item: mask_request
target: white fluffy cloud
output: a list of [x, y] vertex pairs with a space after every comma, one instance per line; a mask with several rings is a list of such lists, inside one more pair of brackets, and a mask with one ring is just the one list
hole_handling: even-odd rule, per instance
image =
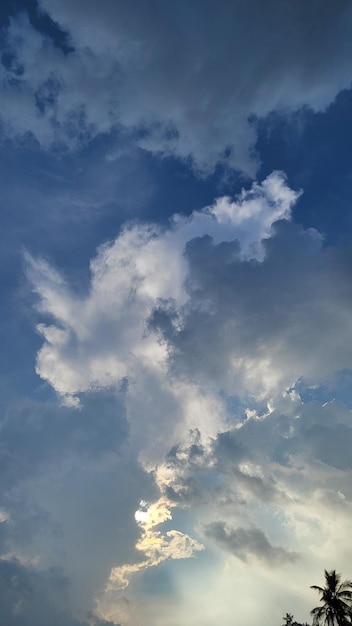
[[[173, 583], [187, 598], [177, 614], [182, 623], [203, 623], [205, 616], [196, 603], [216, 576], [222, 587], [210, 601], [221, 610], [223, 624], [232, 624], [232, 595], [227, 576], [243, 587], [237, 602], [250, 625], [257, 623], [256, 612], [245, 605], [253, 580], [261, 580], [263, 613], [267, 624], [298, 605], [303, 621], [314, 600], [305, 591], [325, 567], [348, 567], [350, 556], [343, 540], [351, 531], [351, 412], [337, 403], [303, 403], [297, 388], [331, 383], [341, 370], [352, 370], [350, 304], [350, 256], [345, 250], [325, 247], [323, 237], [313, 230], [306, 231], [289, 221], [290, 211], [299, 194], [289, 189], [282, 174], [276, 173], [233, 200], [225, 197], [187, 219], [176, 215], [167, 228], [138, 224], [127, 225], [115, 241], [102, 247], [91, 264], [91, 284], [87, 295], [76, 295], [60, 274], [42, 261], [28, 258], [27, 269], [37, 295], [41, 322], [38, 329], [45, 340], [37, 359], [37, 373], [53, 387], [66, 404], [78, 405], [85, 393], [114, 387], [123, 390], [131, 453], [153, 477], [156, 489], [156, 499], [143, 503], [136, 514], [135, 533], [140, 533], [134, 547], [104, 569], [106, 588], [97, 595], [100, 616], [137, 625], [142, 612], [147, 623], [170, 623], [175, 598], [172, 591], [163, 607], [163, 592], [157, 595], [158, 616], [147, 590], [149, 578], [173, 570]], [[179, 564], [174, 571], [169, 563], [180, 563], [192, 556], [190, 563], [207, 562], [209, 572], [197, 579], [192, 600], [184, 586], [186, 572]], [[281, 589], [280, 616], [273, 612], [274, 592], [269, 593], [267, 576], [273, 589]], [[291, 582], [283, 593], [282, 576], [294, 581], [299, 571], [300, 584]]]
[[104, 245], [91, 265], [92, 278], [90, 291], [87, 297], [76, 297], [59, 274], [43, 261], [28, 258], [28, 271], [40, 300], [39, 309], [56, 323], [39, 324], [38, 329], [46, 341], [38, 355], [37, 372], [53, 386], [61, 395], [71, 399], [74, 394], [101, 387], [112, 386], [133, 372], [135, 367], [147, 366], [155, 370], [155, 376], [165, 365], [168, 354], [165, 348], [148, 329], [149, 318], [158, 303], [172, 300], [182, 307], [189, 299], [185, 283], [189, 280], [187, 260], [184, 255], [185, 246], [198, 237], [211, 235], [215, 243], [235, 240], [230, 246], [234, 246], [234, 255], [240, 259], [247, 258], [249, 263], [262, 256], [262, 241], [269, 236], [274, 220], [288, 217], [298, 194], [288, 188], [281, 173], [274, 173], [265, 180], [262, 185], [254, 184], [251, 190], [242, 192], [237, 199], [222, 198], [213, 205], [187, 218], [175, 215], [169, 229], [163, 230], [154, 225], [137, 225], [127, 226], [112, 245]]
[[22, 134], [29, 131], [46, 147], [57, 140], [73, 147], [95, 136], [118, 128], [129, 131], [139, 145], [152, 152], [192, 161], [196, 170], [209, 173], [219, 161], [251, 174], [257, 168], [254, 150], [256, 135], [251, 118], [264, 116], [273, 111], [291, 111], [307, 105], [317, 110], [324, 110], [340, 90], [350, 86], [351, 27], [352, 11], [348, 0], [321, 3], [316, 0], [306, 3], [292, 1], [279, 4], [273, 0], [267, 3], [222, 0], [215, 5], [210, 2], [146, 3], [138, 1], [131, 4], [112, 0], [84, 2], [72, 1], [41, 0], [40, 5], [59, 26], [68, 32], [72, 51], [64, 54], [50, 41], [35, 31], [23, 17], [11, 21], [6, 44], [13, 61], [2, 69], [2, 119], [11, 133]]
[[170, 396], [176, 394], [164, 377], [165, 368], [170, 367], [179, 384], [200, 383], [209, 389], [224, 389], [228, 393], [268, 400], [271, 395], [294, 386], [300, 378], [310, 385], [326, 383], [340, 370], [351, 368], [352, 354], [347, 339], [352, 331], [349, 311], [351, 296], [346, 278], [350, 262], [347, 254], [325, 248], [322, 237], [315, 230], [305, 231], [285, 220], [277, 223], [273, 234], [271, 228], [272, 221], [287, 217], [298, 195], [288, 188], [281, 174], [274, 173], [260, 186], [256, 184], [232, 202], [227, 198], [218, 199], [214, 205], [187, 218], [174, 216], [169, 228], [163, 230], [153, 225], [128, 225], [113, 243], [102, 247], [91, 264], [92, 280], [88, 296], [76, 296], [58, 273], [42, 261], [29, 260], [28, 270], [39, 297], [39, 308], [51, 322], [39, 324], [38, 329], [46, 341], [38, 354], [37, 371], [68, 402], [76, 402], [74, 394], [115, 385], [125, 377], [131, 377], [137, 387], [141, 376]]

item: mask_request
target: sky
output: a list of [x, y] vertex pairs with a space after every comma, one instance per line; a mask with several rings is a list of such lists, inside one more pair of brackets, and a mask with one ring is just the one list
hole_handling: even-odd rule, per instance
[[288, 611], [300, 622], [310, 622], [309, 611], [319, 602], [309, 585], [323, 584], [323, 571], [334, 569], [351, 579], [352, 485], [352, 156], [350, 138], [352, 119], [352, 3], [348, 0], [129, 0], [2, 0], [0, 7], [0, 170], [1, 174], [0, 321], [0, 624], [18, 626], [275, 626]]

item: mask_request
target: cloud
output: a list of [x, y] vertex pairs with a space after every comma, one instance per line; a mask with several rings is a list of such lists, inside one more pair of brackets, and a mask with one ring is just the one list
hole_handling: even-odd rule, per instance
[[[107, 458], [121, 455], [128, 433], [122, 393], [102, 393], [88, 394], [82, 399], [81, 411], [77, 411], [48, 402], [43, 403], [26, 400], [10, 406], [0, 426], [1, 446], [0, 456], [2, 493], [7, 494], [25, 482], [38, 479], [45, 466], [48, 473], [54, 472], [55, 466], [60, 476], [59, 468], [64, 458], [68, 468], [83, 460], [87, 465], [98, 462], [105, 463]], [[59, 479], [64, 479], [65, 469], [62, 474]]]
[[196, 380], [210, 386], [221, 387], [229, 393], [242, 395], [251, 394], [258, 398], [268, 398], [279, 389], [293, 387], [300, 378], [307, 384], [322, 384], [333, 380], [334, 373], [351, 367], [352, 357], [347, 339], [351, 331], [348, 311], [350, 306], [350, 292], [347, 280], [350, 264], [350, 256], [347, 251], [325, 248], [322, 239], [315, 231], [304, 231], [296, 225], [281, 222], [276, 224], [274, 236], [264, 242], [265, 256], [261, 263], [236, 258], [236, 247], [233, 242], [217, 244], [208, 235], [195, 238], [187, 243], [185, 254], [189, 268], [186, 286], [188, 301], [182, 308], [161, 303], [157, 308], [151, 324], [168, 346], [171, 369], [190, 380]]
[[[110, 109], [112, 105], [109, 98], [102, 97], [104, 84], [114, 82], [114, 70], [110, 63], [106, 64], [87, 49], [77, 56], [73, 51], [68, 62], [65, 53], [54, 45], [50, 37], [39, 33], [30, 23], [25, 13], [11, 19], [5, 39], [5, 53], [3, 57], [11, 60], [1, 65], [3, 111], [2, 112], [3, 132], [12, 137], [18, 136], [24, 138], [30, 133], [44, 149], [54, 146], [63, 145], [70, 149], [84, 145], [96, 135], [109, 131], [112, 127]], [[100, 98], [94, 98], [94, 94], [100, 94]]]
[[203, 530], [206, 536], [214, 540], [221, 548], [230, 552], [239, 558], [245, 561], [249, 558], [255, 558], [272, 566], [278, 566], [286, 563], [293, 562], [297, 559], [297, 555], [288, 551], [281, 547], [272, 546], [263, 532], [257, 528], [251, 528], [247, 529], [239, 527], [235, 528], [228, 527], [223, 521], [216, 521], [204, 526]]
[[190, 160], [197, 172], [210, 173], [219, 162], [253, 174], [259, 161], [255, 154], [256, 134], [254, 120], [275, 110], [291, 112], [307, 105], [317, 111], [323, 110], [332, 102], [339, 91], [350, 86], [351, 27], [351, 7], [347, 0], [324, 3], [324, 7], [316, 0], [308, 4], [291, 1], [279, 5], [273, 0], [263, 5], [259, 1], [249, 4], [240, 0], [218, 2], [216, 8], [212, 3], [184, 2], [168, 6], [152, 3], [137, 2], [131, 7], [122, 2], [89, 0], [84, 7], [77, 1], [41, 0], [40, 6], [60, 28], [67, 31], [72, 50], [61, 51], [49, 38], [40, 34], [21, 16], [11, 21], [7, 38], [7, 53], [12, 60], [3, 69], [2, 118], [8, 132], [20, 134], [30, 131], [45, 148], [58, 141], [72, 148], [100, 134], [122, 129], [140, 146], [153, 153]]
[[194, 557], [198, 551], [203, 550], [204, 546], [198, 541], [186, 534], [176, 530], [170, 530], [163, 535], [159, 532], [149, 532], [136, 544], [136, 548], [145, 554], [147, 560], [131, 565], [127, 564], [117, 567], [112, 568], [107, 587], [107, 591], [124, 589], [128, 586], [130, 577], [135, 574], [156, 566], [169, 559], [175, 560], [184, 559], [188, 559]]
[[131, 575], [156, 566], [168, 559], [178, 560], [191, 558], [199, 551], [205, 549], [202, 544], [186, 534], [173, 529], [163, 533], [157, 528], [162, 524], [172, 519], [172, 509], [177, 505], [163, 496], [155, 502], [150, 504], [144, 501], [139, 504], [141, 508], [136, 511], [135, 518], [142, 532], [141, 536], [136, 545], [136, 549], [140, 551], [144, 559], [134, 564], [125, 564], [121, 566], [112, 568], [108, 582], [107, 591], [115, 589], [124, 589], [128, 586]]
[[[144, 473], [128, 446], [123, 389], [113, 393], [103, 392], [87, 395], [81, 399], [81, 408], [77, 410], [48, 402], [44, 403], [24, 401], [10, 407], [0, 426], [0, 443], [1, 482], [0, 563], [4, 569], [4, 577], [23, 580], [30, 591], [22, 602], [20, 590], [8, 606], [10, 613], [18, 603], [24, 606], [14, 624], [44, 623], [52, 615], [52, 624], [102, 626], [94, 617], [96, 591], [105, 586], [112, 567], [138, 556], [134, 547], [138, 538], [138, 529], [131, 522], [141, 496], [153, 499], [159, 494], [151, 478]], [[65, 592], [69, 601], [60, 596], [52, 607], [50, 599], [62, 577]], [[91, 612], [91, 617], [77, 617]], [[42, 600], [48, 597], [48, 607]], [[56, 571], [59, 582], [55, 583]], [[7, 605], [2, 603], [3, 611]]]
[[34, 623], [38, 626], [43, 626], [49, 622], [54, 626], [112, 626], [113, 623], [95, 617], [91, 614], [75, 618], [71, 611], [68, 581], [60, 570], [55, 568], [39, 572], [30, 567], [25, 567], [17, 561], [0, 561], [0, 578], [3, 595], [0, 605], [0, 617], [2, 622], [17, 626], [27, 626]]
[[[290, 584], [283, 597], [298, 600], [303, 586], [309, 587], [316, 571], [331, 561], [346, 569], [351, 556], [344, 539], [351, 531], [350, 410], [337, 403], [308, 402], [310, 387], [338, 383], [340, 370], [351, 370], [350, 257], [348, 249], [326, 246], [322, 235], [289, 222], [290, 211], [297, 197], [280, 173], [274, 173], [264, 182], [232, 199], [222, 199], [187, 218], [175, 216], [165, 228], [151, 224], [127, 224], [116, 239], [99, 249], [91, 264], [91, 282], [86, 294], [76, 292], [62, 274], [40, 259], [26, 258], [26, 269], [37, 296], [38, 331], [44, 340], [37, 359], [37, 372], [62, 399], [63, 431], [61, 473], [53, 480], [50, 463], [51, 438], [47, 435], [48, 451], [42, 461], [46, 476], [29, 475], [26, 491], [32, 506], [24, 507], [27, 528], [44, 528], [64, 534], [59, 546], [67, 553], [53, 559], [68, 573], [77, 597], [76, 606], [86, 606], [89, 598], [96, 598], [99, 616], [137, 624], [142, 611], [146, 623], [155, 623], [148, 579], [169, 574], [173, 590], [185, 587], [183, 561], [208, 563], [210, 572], [198, 578], [195, 598], [203, 596], [210, 581], [220, 576], [218, 603], [230, 605], [233, 593], [224, 582], [225, 574], [248, 590], [255, 576], [269, 577], [272, 589], [281, 589], [283, 573], [290, 570]], [[16, 543], [7, 518], [0, 526], [6, 552], [32, 559], [43, 553], [54, 558], [51, 542], [35, 539], [33, 548]], [[19, 523], [22, 511], [3, 503], [3, 514]], [[87, 419], [87, 441], [81, 442], [83, 414], [93, 400]], [[36, 420], [24, 421], [27, 442]], [[96, 438], [100, 452], [99, 464], [91, 447]], [[169, 604], [157, 618], [162, 621], [171, 609]], [[223, 621], [230, 624], [233, 616], [228, 608]], [[299, 589], [292, 572], [301, 572]], [[11, 428], [5, 426], [4, 435], [11, 441]], [[262, 599], [269, 615], [269, 595]], [[99, 420], [101, 401], [107, 410]], [[113, 455], [114, 445], [122, 454]]]
[[168, 354], [165, 348], [148, 329], [160, 326], [161, 318], [156, 316], [157, 307], [172, 328], [177, 319], [173, 320], [163, 303], [175, 302], [179, 307], [190, 299], [184, 284], [191, 284], [193, 270], [191, 252], [200, 241], [197, 237], [210, 235], [219, 246], [215, 251], [224, 250], [224, 263], [220, 262], [221, 270], [231, 271], [231, 261], [236, 258], [242, 268], [242, 259], [246, 258], [251, 268], [251, 259], [262, 258], [263, 240], [270, 236], [272, 223], [279, 218], [287, 218], [298, 194], [288, 188], [281, 173], [273, 173], [261, 185], [255, 184], [249, 191], [244, 191], [233, 201], [224, 197], [202, 211], [196, 212], [189, 218], [174, 216], [168, 229], [162, 230], [155, 225], [138, 225], [126, 226], [114, 243], [101, 247], [96, 258], [91, 264], [91, 288], [88, 297], [76, 297], [60, 274], [43, 261], [27, 257], [27, 271], [38, 295], [40, 311], [56, 323], [37, 325], [46, 342], [38, 354], [37, 373], [48, 381], [67, 402], [74, 402], [74, 394], [102, 387], [114, 386], [140, 364], [157, 375]]
[[[300, 418], [296, 421], [291, 431], [290, 443], [286, 442], [285, 449], [286, 454], [294, 454], [299, 452], [340, 470], [350, 470], [352, 461], [350, 450], [350, 443], [352, 434], [351, 423], [351, 411], [342, 404], [336, 401], [329, 401], [322, 406], [318, 402], [300, 406], [299, 412]], [[281, 453], [279, 446], [274, 454], [279, 458]]]
[[[232, 624], [235, 617], [246, 616], [246, 624], [275, 623], [290, 606], [301, 607], [303, 622], [312, 603], [308, 588], [326, 566], [349, 572], [352, 551], [345, 539], [352, 533], [351, 410], [336, 401], [309, 401], [309, 397], [329, 398], [351, 371], [351, 254], [347, 248], [327, 245], [322, 234], [291, 223], [291, 212], [301, 192], [290, 189], [283, 173], [276, 172], [234, 197], [223, 197], [186, 217], [176, 214], [165, 224], [126, 222], [116, 239], [101, 245], [91, 263], [86, 289], [42, 258], [25, 254], [24, 267], [34, 291], [38, 354], [35, 370], [43, 382], [34, 399], [13, 403], [0, 423], [0, 582], [5, 594], [0, 607], [0, 622], [22, 625], [99, 626], [150, 624], [155, 626]], [[351, 7], [349, 2], [278, 2], [202, 1], [170, 3], [110, 0], [92, 1], [40, 0], [39, 5], [68, 36], [63, 50], [53, 24], [46, 35], [36, 29], [24, 12], [12, 18], [2, 32], [1, 79], [1, 134], [15, 145], [35, 146], [36, 163], [26, 172], [28, 182], [42, 165], [50, 180], [44, 189], [53, 199], [52, 183], [57, 153], [73, 151], [60, 168], [59, 195], [40, 233], [48, 233], [59, 213], [72, 203], [94, 215], [115, 200], [116, 191], [134, 185], [133, 206], [145, 191], [136, 163], [149, 168], [150, 154], [178, 158], [199, 175], [209, 175], [219, 164], [254, 175], [260, 156], [255, 153], [257, 120], [276, 110], [287, 116], [305, 106], [322, 112], [351, 81]], [[37, 222], [47, 204], [42, 191], [30, 199], [17, 196], [16, 204], [32, 209], [38, 196]], [[81, 264], [81, 247], [71, 246], [75, 267]], [[66, 237], [64, 230], [44, 238], [50, 254], [52, 237]], [[82, 234], [86, 254], [89, 247], [86, 221]], [[93, 144], [77, 161], [73, 152]], [[24, 170], [30, 150], [18, 160]], [[69, 237], [76, 242], [74, 219]], [[27, 217], [16, 232], [21, 238]]]
[[[343, 537], [334, 535], [334, 520], [349, 533], [352, 493], [350, 487], [350, 472], [336, 471], [334, 457], [343, 454], [343, 450], [337, 440], [333, 440], [331, 459], [325, 458], [323, 466], [306, 434], [310, 428], [322, 429], [322, 439], [325, 433], [324, 422], [328, 422], [332, 429], [344, 419], [346, 432], [351, 432], [350, 411], [335, 401], [322, 407], [319, 403], [305, 403], [292, 391], [265, 415], [252, 414], [226, 431], [220, 432], [215, 439], [204, 442], [199, 432], [190, 433], [187, 447], [175, 446], [156, 470], [156, 480], [162, 492], [166, 494], [166, 516], [151, 515], [156, 523], [165, 522], [169, 514], [169, 507], [185, 509], [201, 534], [206, 551], [214, 550], [214, 543], [226, 554], [234, 555], [249, 568], [255, 568], [260, 564], [265, 576], [274, 569], [302, 567], [302, 561], [310, 561], [310, 567], [320, 568], [330, 559], [340, 562], [345, 550]], [[149, 564], [145, 562], [134, 567], [124, 566], [112, 571], [112, 580], [117, 588], [126, 587], [128, 575], [146, 570]], [[164, 540], [160, 533], [144, 534], [152, 543], [152, 554], [158, 556], [160, 547]], [[245, 573], [236, 571], [237, 566], [226, 560], [227, 576], [232, 576], [234, 586]], [[143, 521], [148, 519], [145, 507], [139, 512]], [[150, 544], [142, 538], [140, 545], [150, 550]], [[308, 587], [312, 573], [308, 567], [306, 578]], [[329, 436], [323, 442], [327, 449], [330, 440]], [[209, 567], [219, 572], [212, 560]], [[277, 584], [281, 576], [272, 574]], [[269, 537], [276, 537], [273, 544]]]

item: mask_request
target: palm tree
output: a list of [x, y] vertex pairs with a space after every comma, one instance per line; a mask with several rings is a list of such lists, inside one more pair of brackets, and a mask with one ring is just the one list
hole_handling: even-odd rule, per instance
[[352, 612], [351, 608], [352, 600], [352, 581], [348, 580], [341, 582], [341, 575], [337, 574], [335, 570], [329, 572], [325, 570], [326, 587], [314, 586], [310, 586], [320, 594], [320, 599], [323, 605], [315, 608], [310, 612], [313, 617], [313, 626], [318, 626], [322, 624], [325, 626], [348, 626], [352, 624]]
[[293, 615], [289, 613], [285, 613], [287, 614], [282, 618], [284, 621], [284, 622], [283, 626], [292, 626], [293, 622]]

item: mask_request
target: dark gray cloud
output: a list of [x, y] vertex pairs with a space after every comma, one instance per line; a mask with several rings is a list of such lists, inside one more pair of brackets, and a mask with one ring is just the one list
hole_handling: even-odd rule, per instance
[[[63, 586], [70, 599], [72, 614], [81, 615], [80, 611], [95, 610], [94, 601], [97, 589], [103, 589], [113, 566], [125, 560], [138, 560], [139, 556], [134, 547], [138, 537], [138, 529], [131, 521], [142, 497], [153, 498], [155, 491], [152, 478], [143, 472], [129, 447], [123, 390], [114, 392], [99, 392], [83, 395], [81, 408], [77, 410], [48, 403], [26, 401], [10, 407], [0, 429], [1, 454], [0, 541], [4, 579], [14, 567], [15, 574], [5, 583], [11, 586], [11, 580], [19, 577], [21, 587], [30, 589], [22, 601], [20, 591], [13, 596], [13, 606], [24, 606], [23, 612], [11, 624], [44, 624], [44, 615], [52, 624], [69, 625], [101, 624], [92, 619], [69, 619], [69, 607], [66, 614], [55, 605], [66, 605], [61, 596], [51, 607], [51, 594], [55, 594], [55, 576], [65, 579]], [[43, 595], [47, 598], [48, 606], [43, 602], [40, 610], [40, 600]], [[12, 603], [6, 610], [11, 611]]]
[[1, 589], [0, 618], [2, 624], [8, 624], [12, 626], [46, 626], [49, 622], [53, 626], [113, 626], [114, 623], [96, 618], [91, 614], [75, 616], [72, 611], [69, 582], [61, 570], [57, 568], [41, 571], [37, 571], [33, 567], [24, 565], [16, 561], [0, 561], [0, 585]]
[[225, 462], [228, 461], [233, 463], [237, 463], [248, 456], [248, 451], [241, 443], [239, 439], [237, 431], [232, 430], [219, 433], [213, 445], [213, 453], [220, 461], [220, 459]]
[[[304, 456], [308, 460], [314, 459], [334, 468], [346, 470], [351, 468], [352, 413], [348, 407], [334, 400], [323, 404], [319, 402], [304, 402], [298, 397], [292, 399], [288, 396], [282, 406], [272, 407], [271, 411], [260, 417], [255, 412], [254, 417], [245, 420], [234, 428], [219, 434], [214, 440], [212, 447], [212, 459], [216, 459], [217, 470], [227, 476], [233, 476], [238, 484], [254, 494], [257, 498], [269, 501], [278, 498], [283, 498], [284, 494], [278, 492], [273, 479], [268, 474], [264, 477], [257, 475], [249, 475], [241, 470], [241, 463], [252, 463], [260, 465], [268, 459], [277, 464], [288, 467], [296, 455]], [[233, 451], [232, 442], [236, 445]]]
[[79, 145], [100, 133], [106, 133], [117, 127], [127, 130], [138, 144], [152, 152], [192, 160], [195, 168], [204, 172], [210, 172], [219, 161], [251, 173], [255, 170], [254, 148], [256, 135], [253, 118], [265, 116], [273, 110], [290, 111], [307, 105], [321, 111], [334, 99], [337, 93], [351, 84], [350, 58], [352, 49], [350, 33], [352, 12], [349, 0], [329, 1], [322, 6], [318, 0], [278, 3], [273, 0], [265, 3], [236, 0], [213, 3], [196, 0], [167, 4], [154, 0], [146, 4], [139, 0], [131, 4], [110, 0], [85, 2], [83, 9], [80, 1], [41, 0], [40, 5], [60, 27], [67, 30], [72, 51], [66, 54], [22, 20], [12, 21], [7, 38], [7, 47], [14, 60], [3, 69], [2, 118], [12, 132], [24, 134], [28, 129], [44, 146], [60, 140], [72, 147]]
[[26, 400], [10, 406], [0, 426], [1, 455], [0, 453], [2, 489], [9, 488], [13, 481], [18, 482], [37, 473], [43, 465], [54, 466], [62, 458], [77, 455], [81, 458], [97, 460], [105, 455], [121, 453], [121, 447], [128, 437], [128, 427], [125, 411], [123, 393], [98, 392], [82, 396], [82, 409], [78, 411], [66, 407], [62, 407], [53, 402], [42, 403]]
[[304, 231], [298, 226], [283, 221], [276, 224], [274, 236], [264, 241], [265, 257], [263, 262], [238, 258], [236, 243], [223, 243], [216, 245], [208, 235], [187, 242], [185, 253], [189, 268], [186, 284], [189, 300], [183, 307], [176, 308], [173, 303], [160, 303], [150, 321], [150, 328], [157, 330], [169, 348], [171, 368], [178, 375], [238, 394], [252, 393], [257, 397], [272, 393], [278, 386], [291, 387], [300, 378], [309, 383], [318, 384], [333, 378], [333, 373], [352, 366], [352, 353], [348, 338], [352, 329], [349, 312], [352, 302], [352, 294], [348, 277], [351, 270], [351, 257], [347, 250], [325, 248], [321, 237], [314, 231]]
[[342, 470], [352, 469], [352, 428], [342, 424], [335, 424], [331, 426], [316, 424], [305, 431], [306, 440], [314, 456], [323, 462]]
[[264, 533], [258, 528], [241, 528], [243, 527], [232, 528], [222, 521], [215, 521], [204, 526], [203, 530], [206, 536], [214, 541], [218, 546], [234, 555], [241, 560], [246, 561], [254, 557], [272, 566], [279, 566], [288, 563], [292, 563], [296, 561], [298, 557], [296, 553], [288, 551], [281, 547], [272, 545]]
[[[283, 463], [287, 463], [290, 455], [304, 454], [309, 458], [313, 458], [332, 467], [342, 470], [352, 469], [352, 413], [347, 407], [335, 400], [322, 405], [317, 402], [303, 404], [299, 410], [297, 419], [285, 418], [287, 426], [285, 435], [283, 430], [281, 441], [276, 440], [276, 448], [273, 452], [273, 457]], [[272, 416], [276, 423], [281, 421], [277, 414]]]

